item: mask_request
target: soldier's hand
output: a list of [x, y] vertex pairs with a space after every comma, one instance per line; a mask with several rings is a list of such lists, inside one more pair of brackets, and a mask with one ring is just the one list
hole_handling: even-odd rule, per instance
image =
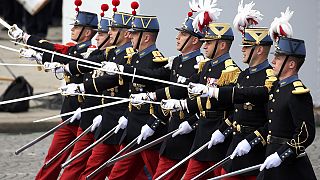
[[182, 76], [179, 76], [177, 80], [178, 83], [180, 83], [184, 84], [187, 80], [187, 78]]
[[182, 122], [179, 126], [178, 132], [177, 130], [176, 132], [172, 134], [172, 137], [174, 137], [178, 135], [181, 135], [190, 133], [193, 129], [187, 121], [183, 121], [185, 122]]
[[23, 38], [24, 33], [22, 29], [20, 29], [15, 23], [8, 31], [8, 35], [11, 39], [19, 41], [21, 41]]
[[155, 99], [155, 93], [140, 93], [138, 94], [131, 94], [130, 96], [130, 100], [133, 105], [139, 105], [144, 104], [144, 101], [154, 101]]
[[212, 134], [211, 139], [208, 145], [208, 149], [209, 149], [213, 146], [220, 143], [224, 142], [225, 138], [225, 136], [221, 133], [219, 129], [218, 129], [213, 133]]
[[173, 61], [176, 57], [177, 56], [170, 56], [168, 59], [168, 63], [163, 67], [169, 69], [171, 70], [172, 68]]
[[102, 120], [102, 117], [103, 116], [100, 115], [96, 116], [93, 120], [92, 127], [91, 128], [91, 132], [93, 132], [100, 124]]
[[19, 54], [20, 52], [20, 57], [23, 57], [27, 59], [27, 60], [34, 61], [41, 61], [42, 59], [42, 53], [36, 51], [32, 49], [26, 48], [21, 48]]
[[148, 126], [150, 125], [144, 124], [146, 125], [142, 126], [140, 135], [139, 135], [137, 140], [137, 144], [140, 144], [142, 139], [145, 140], [149, 137], [153, 135], [155, 131]]
[[83, 83], [79, 84], [72, 83], [68, 84], [62, 87], [60, 87], [61, 92], [62, 90], [61, 94], [64, 95], [74, 95], [79, 93], [83, 93], [85, 90], [84, 91], [84, 87]]
[[234, 159], [235, 156], [242, 156], [248, 153], [251, 149], [251, 147], [249, 143], [246, 139], [245, 139], [241, 141], [237, 146], [231, 155], [231, 157], [229, 158]]
[[161, 108], [165, 110], [169, 110], [173, 112], [184, 110], [188, 110], [187, 105], [187, 104], [186, 100], [181, 100], [171, 99], [169, 100], [162, 100], [161, 103]]
[[123, 72], [124, 68], [124, 66], [123, 65], [119, 65], [113, 62], [102, 62], [103, 65], [102, 68], [108, 75], [115, 75], [117, 71], [118, 72]]
[[42, 65], [44, 65], [44, 69], [47, 70], [49, 70], [53, 72], [54, 73], [64, 73], [65, 71], [64, 65], [61, 64], [57, 62], [46, 62]]
[[81, 116], [81, 108], [79, 107], [75, 112], [71, 118], [70, 123], [74, 122], [76, 120], [80, 120]]
[[216, 96], [216, 92], [218, 92], [218, 88], [214, 87], [209, 87], [203, 84], [189, 83], [188, 90], [189, 96], [194, 97], [194, 96], [198, 96], [200, 95], [202, 97], [214, 97], [218, 98]]
[[281, 158], [280, 157], [277, 152], [274, 153], [268, 156], [262, 165], [261, 164], [260, 171], [261, 171], [265, 169], [269, 169], [271, 168], [278, 167], [282, 162]]
[[121, 116], [118, 121], [118, 125], [116, 127], [114, 132], [115, 132], [116, 135], [120, 129], [125, 129], [127, 127], [128, 119], [126, 117], [122, 116]]

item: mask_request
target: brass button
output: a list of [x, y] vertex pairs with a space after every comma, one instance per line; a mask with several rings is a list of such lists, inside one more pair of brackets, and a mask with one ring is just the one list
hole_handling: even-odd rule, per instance
[[235, 112], [238, 112], [238, 109], [235, 109]]
[[269, 134], [271, 134], [271, 131], [269, 131]]
[[246, 79], [249, 79], [249, 76], [246, 76]]
[[207, 70], [210, 72], [211, 72], [212, 69]]
[[182, 65], [182, 64], [180, 64], [179, 66], [181, 69]]
[[272, 99], [272, 102], [275, 102], [275, 99]]
[[113, 60], [115, 60], [115, 57], [113, 57]]
[[277, 89], [276, 92], [279, 93], [279, 89]]
[[270, 109], [271, 114], [273, 111], [273, 109]]
[[207, 77], [204, 77], [205, 80]]
[[269, 123], [273, 122], [271, 121], [273, 120], [269, 119]]
[[139, 63], [139, 60], [137, 60], [136, 63]]

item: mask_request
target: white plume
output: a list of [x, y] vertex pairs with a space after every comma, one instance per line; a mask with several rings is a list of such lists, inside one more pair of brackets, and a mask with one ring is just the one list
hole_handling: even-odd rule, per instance
[[295, 11], [290, 11], [289, 7], [288, 6], [285, 12], [281, 12], [281, 17], [275, 17], [273, 22], [272, 22], [270, 26], [269, 33], [270, 37], [272, 37], [275, 42], [279, 36], [291, 37], [293, 36], [293, 32], [291, 24], [289, 22], [294, 12]]
[[244, 28], [246, 28], [254, 24], [255, 25], [259, 23], [262, 19], [262, 15], [263, 16], [258, 10], [253, 10], [252, 8], [254, 7], [255, 3], [252, 2], [248, 4], [243, 5], [243, 0], [240, 1], [238, 8], [238, 13], [235, 17], [234, 21], [233, 22], [234, 27], [237, 29], [241, 32], [245, 31], [244, 30]]
[[223, 10], [219, 8], [216, 8], [217, 4], [217, 0], [199, 0], [199, 2], [197, 4], [195, 0], [192, 0], [192, 2], [189, 2], [189, 5], [192, 10], [198, 13], [198, 15], [194, 18], [193, 25], [194, 29], [197, 29], [198, 31], [202, 31], [202, 28], [206, 26], [211, 22], [217, 20], [220, 15], [220, 12]]

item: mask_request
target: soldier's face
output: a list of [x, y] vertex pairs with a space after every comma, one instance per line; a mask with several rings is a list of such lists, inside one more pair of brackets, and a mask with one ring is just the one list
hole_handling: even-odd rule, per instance
[[120, 30], [119, 28], [115, 28], [111, 27], [109, 30], [108, 34], [110, 35], [110, 40], [109, 40], [111, 44], [114, 44], [114, 42], [116, 39], [117, 35]]
[[74, 41], [76, 41], [79, 35], [80, 34], [83, 27], [81, 26], [73, 26], [73, 28], [71, 30], [71, 39]]
[[[272, 61], [272, 63], [275, 77], [276, 75], [277, 77], [279, 73], [282, 65], [284, 61], [286, 56], [284, 55], [275, 55]], [[284, 74], [286, 70], [286, 67], [284, 67], [283, 72]]]
[[136, 49], [138, 47], [138, 43], [140, 34], [140, 32], [134, 31], [136, 32], [132, 32], [130, 35], [131, 42], [134, 49]]
[[[211, 58], [216, 45], [216, 44], [217, 40], [211, 40], [209, 41], [205, 41], [204, 45], [203, 46], [204, 51], [205, 55], [207, 58]], [[216, 55], [218, 51], [218, 48], [217, 47]], [[217, 45], [218, 46], [218, 43]]]
[[[182, 46], [184, 45], [188, 38], [189, 38], [190, 34], [182, 31], [179, 31], [177, 36], [176, 37], [176, 47], [178, 51], [181, 51]], [[188, 45], [189, 47], [191, 43], [190, 44], [190, 40], [185, 46], [184, 49], [188, 49]]]
[[[96, 37], [97, 45], [100, 46], [108, 37], [109, 36], [108, 33], [104, 32], [98, 32], [97, 36]], [[104, 48], [108, 46], [110, 46], [110, 39], [101, 47]]]
[[248, 58], [250, 54], [251, 50], [253, 47], [254, 46], [243, 46], [242, 49], [243, 58], [242, 61], [243, 63], [247, 63], [248, 62]]

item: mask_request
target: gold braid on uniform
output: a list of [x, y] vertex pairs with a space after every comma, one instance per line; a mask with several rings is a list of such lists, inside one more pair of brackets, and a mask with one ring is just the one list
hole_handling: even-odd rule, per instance
[[[305, 121], [303, 121], [301, 127], [301, 129], [298, 135], [297, 140], [295, 139], [291, 139], [290, 142], [287, 142], [288, 145], [294, 148], [295, 148], [296, 154], [299, 155], [299, 152], [303, 152], [305, 151], [305, 147], [302, 144], [306, 142], [309, 136], [309, 135]], [[301, 141], [300, 137], [303, 132], [305, 132], [306, 137], [305, 139]]]
[[126, 48], [126, 56], [123, 57], [127, 59], [127, 64], [130, 65], [131, 63], [132, 58], [135, 53], [134, 49], [132, 47]]
[[198, 64], [198, 73], [200, 73], [203, 69], [204, 66], [206, 62], [210, 60], [211, 59], [207, 58], [203, 60], [201, 60]]
[[111, 47], [107, 47], [105, 50], [105, 59], [107, 59], [108, 58], [108, 54], [110, 51], [111, 50], [117, 47], [115, 46], [109, 46]]
[[218, 87], [219, 86], [223, 86], [236, 83], [237, 80], [240, 73], [241, 72], [239, 68], [234, 64], [232, 59], [229, 59], [225, 61], [225, 68], [222, 72], [220, 77], [217, 82]]
[[265, 81], [265, 85], [263, 86], [267, 87], [269, 92], [270, 92], [271, 88], [272, 88], [273, 84], [277, 79], [274, 74], [274, 71], [271, 69], [266, 69], [266, 75], [267, 77]]

